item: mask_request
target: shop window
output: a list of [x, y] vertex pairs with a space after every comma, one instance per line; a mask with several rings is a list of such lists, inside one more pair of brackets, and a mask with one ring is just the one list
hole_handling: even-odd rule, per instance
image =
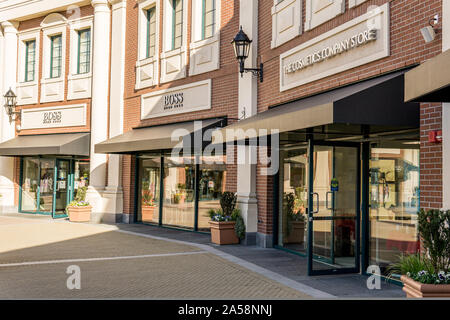
[[307, 183], [307, 164], [308, 160], [306, 147], [298, 150], [283, 151], [281, 154], [283, 161], [280, 170], [280, 188], [281, 194], [279, 222], [279, 235], [278, 244], [287, 249], [306, 254], [307, 246], [307, 223], [299, 223], [300, 217], [306, 217], [308, 208]]
[[371, 150], [370, 170], [369, 229], [369, 244], [370, 248], [369, 259], [369, 265], [379, 265], [384, 271], [389, 264], [397, 261], [402, 254], [416, 253], [419, 248], [417, 218], [419, 207], [419, 180], [420, 176], [419, 167], [419, 148], [384, 148], [380, 146], [374, 145]]
[[61, 76], [62, 60], [62, 36], [60, 35], [50, 36], [50, 78], [58, 78]]
[[225, 159], [222, 157], [222, 164], [200, 164], [199, 181], [199, 196], [198, 229], [200, 230], [209, 231], [209, 219], [208, 211], [212, 209], [220, 209], [220, 199], [223, 192], [225, 192], [226, 180], [226, 170]]
[[25, 44], [26, 51], [25, 56], [25, 82], [34, 81], [35, 77], [35, 73], [36, 45], [36, 41], [34, 40], [30, 40], [32, 41], [27, 41]]
[[88, 29], [78, 31], [78, 48], [77, 73], [81, 74], [90, 73], [90, 67], [91, 45], [91, 31], [92, 30]]
[[85, 161], [77, 160], [74, 165], [74, 190], [75, 196], [78, 189], [89, 186], [90, 169], [90, 165], [89, 161]]
[[39, 159], [24, 159], [23, 163], [22, 172], [23, 177], [22, 180], [21, 208], [22, 211], [27, 212], [33, 212], [37, 211], [38, 187], [40, 183], [39, 172]]
[[195, 166], [192, 162], [191, 158], [173, 157], [167, 157], [164, 161], [164, 197], [162, 222], [164, 225], [181, 227], [182, 228], [193, 229], [195, 221]]
[[140, 191], [138, 200], [140, 204], [138, 212], [138, 221], [159, 224], [160, 191], [160, 167], [161, 165], [160, 158], [154, 158], [152, 159], [141, 159], [139, 168], [140, 176], [139, 180], [140, 186]]

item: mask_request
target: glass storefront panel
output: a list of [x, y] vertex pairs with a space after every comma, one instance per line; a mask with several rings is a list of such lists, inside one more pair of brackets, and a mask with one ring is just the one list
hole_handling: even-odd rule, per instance
[[140, 159], [140, 187], [139, 202], [140, 204], [138, 212], [138, 221], [149, 223], [159, 223], [160, 190], [160, 169], [161, 163], [160, 158], [156, 158], [152, 159]]
[[416, 253], [419, 248], [417, 218], [417, 214], [419, 210], [419, 180], [420, 176], [419, 167], [419, 148], [404, 148], [382, 148], [374, 145], [371, 150], [370, 171], [369, 232], [369, 243], [370, 247], [369, 260], [369, 265], [379, 265], [383, 271], [389, 264], [398, 261], [399, 256], [405, 253]]
[[78, 189], [84, 187], [88, 187], [89, 185], [90, 166], [90, 162], [85, 160], [75, 160], [74, 163], [74, 196], [75, 196]]
[[21, 195], [20, 212], [34, 212], [44, 214], [51, 214], [55, 217], [61, 217], [66, 215], [65, 210], [68, 204], [76, 194], [78, 188], [89, 186], [89, 160], [60, 159], [50, 158], [38, 158], [24, 157], [22, 162], [21, 171], [22, 180], [21, 183]]
[[34, 212], [37, 211], [38, 187], [40, 182], [39, 173], [39, 160], [35, 159], [25, 158], [23, 161], [23, 170], [21, 203], [21, 207], [22, 211]]
[[41, 160], [40, 178], [39, 195], [39, 211], [44, 212], [51, 213], [53, 210], [53, 200], [54, 180], [55, 160], [49, 160]]
[[284, 248], [306, 254], [307, 246], [307, 223], [300, 221], [301, 217], [306, 218], [308, 211], [308, 206], [307, 185], [308, 177], [307, 164], [308, 160], [306, 148], [296, 149], [297, 150], [281, 151], [282, 164], [280, 167], [280, 188], [282, 197], [280, 205], [279, 226], [279, 235], [278, 244]]
[[57, 171], [56, 191], [55, 196], [55, 213], [59, 215], [65, 214], [65, 209], [68, 203], [69, 197], [69, 192], [70, 164], [70, 160], [58, 160]]
[[174, 226], [184, 228], [193, 229], [195, 221], [195, 166], [191, 158], [175, 157], [168, 157], [164, 159], [164, 177], [163, 181], [164, 185], [163, 213], [162, 224], [170, 226]]
[[[223, 192], [225, 192], [226, 180], [226, 173], [225, 156], [222, 157], [211, 157], [211, 159], [202, 158], [202, 164], [200, 165], [199, 182], [199, 201], [198, 224], [198, 229], [201, 231], [209, 231], [210, 229], [209, 223], [210, 219], [208, 213], [210, 209], [220, 209], [220, 199]], [[212, 163], [216, 164], [207, 164], [203, 162]]]

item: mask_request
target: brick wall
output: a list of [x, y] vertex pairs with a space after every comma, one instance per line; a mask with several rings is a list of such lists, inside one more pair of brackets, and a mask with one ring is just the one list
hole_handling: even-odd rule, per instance
[[[126, 60], [125, 64], [124, 133], [136, 127], [149, 126], [187, 121], [206, 119], [214, 117], [227, 117], [232, 120], [238, 117], [238, 68], [231, 43], [239, 27], [239, 0], [232, 1], [221, 1], [220, 62], [220, 69], [206, 73], [185, 78], [139, 90], [135, 90], [136, 71], [135, 67], [138, 54], [138, 7], [135, 2], [127, 2]], [[144, 120], [140, 121], [141, 95], [171, 87], [179, 86], [194, 82], [200, 81], [212, 78], [212, 108], [209, 110], [193, 112]], [[123, 165], [124, 213], [132, 214], [134, 210], [134, 158], [125, 155]], [[236, 165], [227, 165], [227, 190], [236, 191]], [[187, 59], [186, 63], [188, 67], [187, 73], [189, 76], [189, 44], [191, 40], [191, 27], [190, 0], [188, 10]], [[162, 34], [163, 26], [163, 5], [160, 5], [160, 34]], [[159, 42], [160, 54], [162, 50], [162, 37], [160, 36]]]
[[[258, 87], [258, 112], [266, 111], [269, 107], [281, 104], [333, 88], [399, 69], [418, 64], [440, 53], [442, 49], [442, 34], [438, 30], [436, 40], [426, 45], [419, 30], [428, 24], [429, 20], [436, 14], [442, 15], [442, 0], [370, 0], [355, 8], [349, 9], [347, 0], [345, 13], [313, 29], [274, 49], [270, 48], [272, 32], [271, 9], [274, 1], [259, 1], [258, 48], [260, 62], [264, 62], [264, 82]], [[390, 56], [302, 86], [283, 92], [279, 91], [279, 55], [289, 50], [367, 12], [369, 6], [380, 5], [390, 2]], [[442, 149], [440, 145], [430, 145], [426, 142], [428, 130], [441, 129], [441, 106], [422, 104], [421, 109], [421, 192], [422, 207], [430, 207], [439, 208], [442, 204]], [[271, 202], [273, 182], [269, 179], [258, 176], [257, 183], [257, 190], [259, 217], [258, 231], [268, 234], [272, 234], [272, 209]], [[303, 1], [302, 23], [305, 23], [305, 1]], [[436, 27], [441, 30], [441, 20]]]
[[442, 130], [442, 104], [421, 104], [420, 121], [421, 125], [420, 134], [420, 207], [424, 209], [437, 208], [437, 209], [442, 208], [442, 186], [443, 182], [442, 177], [442, 143], [428, 143], [428, 132], [435, 130]]

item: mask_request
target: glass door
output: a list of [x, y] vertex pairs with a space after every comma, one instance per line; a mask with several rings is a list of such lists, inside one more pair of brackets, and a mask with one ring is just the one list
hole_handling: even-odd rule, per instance
[[54, 218], [57, 218], [66, 216], [65, 210], [70, 200], [70, 192], [72, 176], [70, 168], [71, 160], [57, 160], [56, 173], [56, 181], [54, 189], [54, 207], [55, 209], [53, 215]]
[[55, 171], [55, 160], [41, 159], [40, 162], [40, 180], [38, 192], [38, 213], [53, 215], [53, 202], [54, 186], [55, 179], [54, 175]]
[[344, 143], [330, 143], [324, 144], [310, 141], [309, 166], [309, 201], [311, 209], [308, 214], [308, 271], [310, 275], [345, 273], [359, 272], [359, 244], [360, 194], [360, 149], [358, 144]]

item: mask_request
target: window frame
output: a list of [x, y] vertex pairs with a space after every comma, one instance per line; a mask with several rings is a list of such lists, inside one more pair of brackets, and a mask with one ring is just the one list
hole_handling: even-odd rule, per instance
[[[184, 6], [184, 0], [170, 0], [172, 1], [172, 30], [171, 34], [172, 38], [172, 44], [171, 49], [172, 51], [178, 49], [179, 49], [183, 46], [184, 36]], [[179, 47], [175, 47], [176, 38], [178, 38], [175, 34], [177, 25], [181, 25], [181, 35], [178, 37], [181, 38], [180, 45]], [[181, 3], [181, 10], [178, 12], [181, 12], [181, 22], [177, 24], [176, 21], [177, 12], [176, 9], [176, 2], [178, 1], [182, 2]]]
[[[91, 71], [91, 54], [92, 48], [91, 50], [92, 42], [92, 30], [89, 26], [88, 28], [85, 28], [76, 30], [76, 31], [78, 38], [77, 60], [77, 64], [76, 73], [78, 75], [85, 74], [89, 74]], [[89, 36], [87, 43], [87, 55], [86, 53], [87, 60], [88, 61], [84, 62], [86, 64], [87, 68], [85, 72], [80, 72], [81, 62], [81, 37], [84, 32], [88, 32]]]
[[[216, 29], [216, 0], [211, 0], [213, 9], [211, 11], [207, 12], [206, 11], [206, 1], [208, 0], [201, 0], [202, 2], [202, 17], [201, 36], [201, 40], [209, 39], [213, 37], [215, 37], [214, 36], [216, 32], [215, 27]], [[207, 13], [212, 13], [212, 15], [213, 23], [208, 26], [212, 26], [212, 35], [206, 38], [205, 36], [206, 30], [205, 22]]]
[[[62, 74], [63, 54], [63, 35], [61, 34], [57, 34], [53, 35], [50, 35], [50, 62], [49, 66], [50, 66], [49, 74], [49, 78], [52, 79], [56, 79], [61, 78]], [[54, 41], [57, 37], [61, 39], [61, 44], [59, 47], [59, 60], [58, 72], [58, 76], [54, 76], [53, 73], [54, 68], [53, 64], [54, 60]]]
[[[24, 82], [28, 83], [29, 82], [34, 82], [36, 79], [36, 55], [37, 43], [36, 39], [29, 39], [31, 40], [26, 40], [24, 41], [25, 51], [25, 58], [24, 65], [25, 63], [24, 78]], [[29, 45], [34, 42], [33, 62], [33, 75], [32, 79], [28, 79], [29, 69]]]
[[[151, 7], [144, 9], [146, 12], [147, 23], [146, 44], [146, 59], [155, 57], [157, 54], [156, 50], [157, 50], [158, 35], [157, 28], [157, 10], [156, 5], [152, 5]], [[151, 28], [152, 20], [151, 22], [150, 12], [154, 10], [154, 25], [155, 23], [154, 42], [153, 46], [154, 48], [154, 52], [152, 56], [150, 53], [152, 45], [151, 42]]]

